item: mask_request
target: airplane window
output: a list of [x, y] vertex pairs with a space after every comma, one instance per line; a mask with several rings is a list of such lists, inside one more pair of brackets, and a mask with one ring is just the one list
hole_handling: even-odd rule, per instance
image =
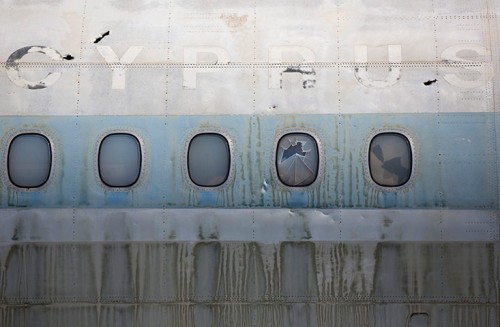
[[429, 318], [427, 314], [423, 313], [418, 313], [420, 314], [412, 314], [409, 321], [408, 327], [425, 327], [429, 326]]
[[39, 187], [46, 183], [49, 178], [51, 167], [52, 156], [50, 143], [46, 137], [40, 134], [30, 133], [17, 135], [12, 141], [9, 147], [8, 154], [8, 173], [10, 181], [15, 185], [22, 188], [34, 188]]
[[188, 150], [188, 170], [189, 176], [193, 183], [199, 186], [206, 187], [214, 187], [222, 185], [228, 179], [230, 168], [230, 149], [227, 139], [222, 135], [214, 133], [205, 133], [194, 136], [190, 142]]
[[136, 137], [132, 135], [123, 133], [116, 133], [106, 136], [102, 141], [99, 150], [98, 160], [99, 174], [103, 183], [111, 187], [129, 187], [136, 183], [139, 177], [141, 168], [141, 162], [142, 158], [140, 144]]
[[319, 153], [317, 143], [313, 137], [304, 133], [291, 133], [283, 136], [278, 142], [276, 154], [276, 165], [278, 177], [283, 184], [293, 187], [302, 187], [310, 185], [316, 180], [318, 172], [319, 162]]
[[412, 166], [412, 154], [410, 144], [408, 140], [404, 135], [397, 133], [382, 133], [377, 135], [372, 139], [369, 150], [369, 168], [372, 179], [380, 186], [391, 187], [396, 187], [404, 185], [410, 179]]

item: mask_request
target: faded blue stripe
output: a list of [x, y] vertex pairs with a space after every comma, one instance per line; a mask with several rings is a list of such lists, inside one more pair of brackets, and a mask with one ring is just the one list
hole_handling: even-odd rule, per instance
[[[4, 167], [0, 187], [0, 207], [138, 207], [151, 208], [174, 207], [224, 207], [235, 208], [256, 207], [351, 208], [431, 208], [498, 209], [498, 187], [496, 126], [494, 113], [451, 114], [386, 114], [336, 115], [228, 116], [163, 116], [3, 117], [0, 122], [1, 152]], [[412, 136], [415, 144], [417, 164], [414, 182], [411, 186], [398, 192], [380, 190], [372, 184], [364, 173], [365, 161], [364, 149], [373, 130], [402, 129]], [[185, 146], [193, 132], [203, 128], [217, 128], [230, 135], [234, 142], [234, 179], [227, 188], [217, 191], [199, 190], [190, 186], [183, 173]], [[323, 149], [324, 170], [319, 185], [307, 190], [293, 191], [280, 188], [274, 180], [272, 169], [274, 162], [272, 155], [274, 145], [281, 132], [292, 128], [312, 130], [318, 136]], [[118, 192], [104, 188], [98, 181], [95, 163], [99, 137], [114, 130], [128, 130], [140, 136], [144, 142], [145, 159], [140, 184], [131, 189]], [[40, 130], [54, 142], [54, 167], [49, 184], [40, 190], [30, 191], [19, 190], [9, 184], [6, 172], [6, 155], [10, 138], [18, 132]]]

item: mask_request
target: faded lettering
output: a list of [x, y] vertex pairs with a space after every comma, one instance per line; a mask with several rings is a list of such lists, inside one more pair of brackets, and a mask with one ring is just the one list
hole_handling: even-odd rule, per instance
[[[489, 80], [493, 77], [493, 73], [491, 67], [485, 67], [481, 65], [481, 66], [468, 67], [465, 69], [479, 73], [481, 75], [475, 80], [466, 80], [462, 79], [455, 74], [445, 74], [444, 77], [445, 80], [452, 85], [459, 87], [466, 88], [475, 88], [484, 85], [485, 82]], [[490, 51], [486, 48], [479, 45], [455, 45], [457, 46], [452, 46], [444, 50], [441, 55], [442, 59], [448, 62], [460, 62], [469, 61], [471, 60], [466, 60], [458, 56], [459, 52], [466, 50], [470, 50], [475, 52], [479, 56], [490, 56]]]
[[28, 46], [17, 50], [10, 55], [6, 63], [6, 71], [9, 78], [13, 83], [21, 87], [34, 90], [39, 89], [43, 89], [56, 83], [63, 73], [60, 72], [50, 73], [43, 79], [36, 81], [30, 81], [23, 78], [20, 73], [19, 68], [19, 61], [26, 55], [30, 53], [41, 53], [53, 60], [60, 61], [64, 60], [63, 56], [57, 51], [48, 47], [40, 46]]
[[[219, 47], [202, 46], [198, 47], [188, 47], [184, 49], [184, 63], [189, 65], [190, 64], [198, 64], [198, 53], [211, 53], [216, 56], [216, 60], [213, 64], [225, 64], [229, 63], [230, 59], [229, 53], [224, 49]], [[183, 88], [188, 89], [196, 89], [197, 80], [197, 73], [206, 73], [211, 72], [215, 70], [215, 68], [203, 67], [185, 67], [183, 70]]]
[[[491, 51], [480, 45], [455, 45], [444, 50], [441, 55], [442, 62], [451, 64], [440, 67], [441, 70], [451, 68], [451, 71], [443, 73], [443, 79], [452, 85], [463, 88], [474, 88], [482, 86], [493, 78], [494, 73], [490, 62]], [[269, 89], [281, 89], [283, 85], [283, 74], [292, 73], [301, 74], [303, 89], [316, 87], [316, 73], [313, 66], [316, 62], [315, 54], [308, 47], [287, 45], [269, 47]], [[224, 68], [230, 61], [230, 56], [225, 48], [211, 46], [195, 46], [184, 48], [183, 89], [196, 89], [198, 73], [211, 73]], [[40, 53], [55, 61], [67, 61], [75, 59], [71, 54], [62, 55], [57, 51], [51, 48], [43, 46], [27, 46], [14, 51], [8, 58], [5, 65], [8, 77], [14, 84], [27, 89], [43, 89], [54, 84], [60, 79], [62, 72], [51, 72], [41, 80], [31, 81], [23, 77], [20, 71], [20, 62], [28, 53]], [[358, 82], [367, 87], [387, 87], [396, 84], [401, 77], [402, 50], [401, 45], [388, 45], [388, 71], [386, 76], [378, 79], [369, 73], [368, 46], [364, 45], [357, 45], [354, 50], [355, 62], [354, 73]], [[97, 45], [96, 49], [110, 66], [112, 73], [112, 89], [124, 89], [126, 85], [126, 72], [129, 64], [133, 63], [144, 48], [140, 46], [132, 46], [119, 58], [111, 47]], [[213, 62], [200, 62], [199, 58], [200, 54], [208, 54], [214, 57]], [[422, 82], [426, 87], [435, 84], [439, 80], [435, 78]], [[460, 68], [466, 72], [462, 75], [472, 75], [468, 79], [456, 72]], [[474, 60], [465, 55], [461, 52], [468, 52], [473, 54]], [[108, 31], [101, 36], [108, 35]], [[54, 64], [54, 68], [60, 64]]]
[[311, 49], [301, 46], [276, 46], [269, 49], [269, 62], [271, 63], [280, 64], [284, 62], [283, 55], [285, 52], [298, 53], [303, 59], [302, 64], [298, 65], [290, 65], [284, 69], [281, 67], [271, 67], [269, 70], [269, 88], [282, 88], [282, 83], [283, 73], [298, 73], [302, 74], [303, 80], [303, 88], [311, 88], [315, 86], [316, 82], [315, 76], [316, 74], [313, 68], [306, 64], [315, 62], [315, 56]]
[[107, 63], [116, 64], [111, 68], [113, 72], [112, 79], [112, 89], [125, 89], [125, 73], [127, 69], [126, 64], [132, 63], [143, 49], [143, 47], [137, 46], [130, 47], [120, 59], [110, 46], [97, 46], [98, 51]]
[[[401, 73], [400, 67], [389, 66], [387, 76], [385, 80], [374, 80], [370, 78], [367, 65], [368, 61], [368, 47], [365, 45], [360, 45], [355, 47], [355, 63], [357, 64], [355, 68], [355, 77], [360, 83], [367, 87], [386, 87], [394, 85], [399, 81]], [[402, 57], [401, 45], [388, 45], [388, 55], [389, 63], [401, 63]]]

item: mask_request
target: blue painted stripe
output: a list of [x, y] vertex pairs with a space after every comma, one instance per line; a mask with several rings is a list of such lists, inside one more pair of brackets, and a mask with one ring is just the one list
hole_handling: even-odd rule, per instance
[[[283, 207], [322, 208], [444, 208], [467, 209], [498, 209], [498, 191], [497, 152], [495, 113], [451, 114], [292, 115], [274, 116], [136, 116], [32, 117], [6, 116], [0, 121], [1, 151], [4, 166], [0, 187], [0, 207], [126, 207], [149, 208], [178, 207], [221, 207], [234, 208], [257, 207], [274, 208]], [[415, 146], [416, 168], [414, 182], [408, 187], [396, 192], [377, 188], [364, 172], [366, 165], [366, 146], [374, 132], [394, 129], [402, 130], [413, 138]], [[203, 129], [224, 131], [234, 141], [234, 178], [226, 188], [214, 191], [198, 189], [189, 184], [183, 171], [187, 141], [193, 134]], [[284, 131], [294, 129], [312, 131], [318, 136], [323, 152], [323, 169], [320, 182], [312, 188], [298, 191], [280, 188], [273, 174], [273, 148]], [[105, 188], [99, 181], [95, 165], [99, 138], [116, 130], [129, 131], [139, 136], [143, 141], [145, 162], [139, 184], [129, 189], [119, 191]], [[10, 185], [5, 169], [8, 143], [16, 133], [33, 130], [41, 132], [52, 140], [54, 148], [54, 167], [48, 185], [38, 190], [21, 190]]]

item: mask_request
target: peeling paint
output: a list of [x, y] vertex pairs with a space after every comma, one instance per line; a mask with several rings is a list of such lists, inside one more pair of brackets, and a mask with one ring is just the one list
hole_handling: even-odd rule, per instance
[[[316, 73], [312, 67], [294, 66], [289, 66], [281, 73], [298, 73], [302, 74], [303, 80], [303, 81], [302, 85], [304, 89], [310, 88], [314, 88], [316, 84], [316, 78], [315, 80]], [[281, 81], [280, 88], [282, 88], [282, 78]]]
[[228, 27], [232, 28], [236, 28], [241, 27], [246, 24], [246, 23], [248, 19], [248, 15], [227, 14], [220, 14], [220, 19], [224, 21]]
[[[358, 65], [355, 69], [355, 77], [358, 81], [360, 83], [367, 87], [378, 87], [376, 88], [388, 87], [396, 84], [401, 78], [401, 68], [397, 66], [389, 66], [387, 77], [383, 80], [375, 80], [370, 77], [368, 71], [368, 46], [363, 45], [359, 45], [354, 48], [355, 54], [355, 61]], [[402, 63], [402, 52], [401, 45], [388, 45], [388, 59], [389, 63]]]
[[58, 81], [62, 74], [61, 72], [54, 73], [50, 73], [43, 79], [36, 81], [29, 81], [23, 78], [20, 73], [19, 64], [20, 60], [26, 55], [30, 53], [41, 53], [53, 60], [60, 61], [64, 60], [63, 56], [56, 50], [42, 46], [29, 46], [17, 50], [12, 53], [7, 60], [5, 65], [8, 78], [15, 84], [23, 88], [34, 90], [44, 89], [45, 88], [52, 85]]

